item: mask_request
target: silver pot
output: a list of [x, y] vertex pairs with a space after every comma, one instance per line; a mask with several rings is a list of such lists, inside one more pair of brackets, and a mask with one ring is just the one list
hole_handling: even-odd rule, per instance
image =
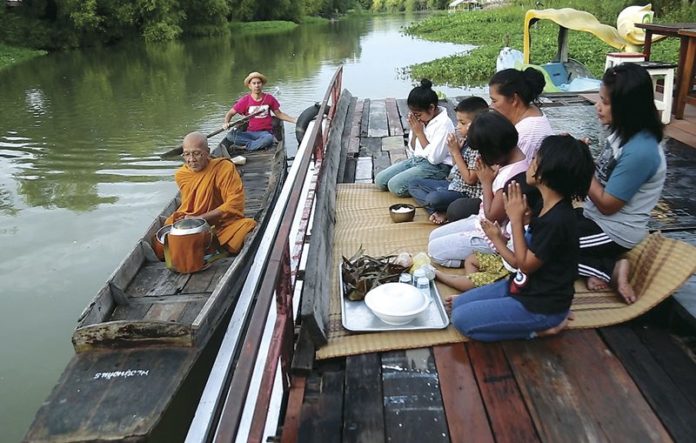
[[184, 219], [174, 222], [170, 231], [168, 235], [178, 236], [189, 235], [198, 233], [203, 232], [210, 231], [210, 226], [205, 219], [197, 218], [191, 218], [189, 219]]

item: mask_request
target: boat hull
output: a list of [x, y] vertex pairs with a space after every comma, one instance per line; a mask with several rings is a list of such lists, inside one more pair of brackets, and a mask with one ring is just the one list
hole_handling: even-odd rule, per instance
[[[267, 222], [267, 218], [280, 191], [286, 174], [286, 155], [282, 139], [273, 151], [246, 154], [247, 164], [239, 167], [245, 186], [245, 215], [257, 219], [257, 227], [248, 236], [239, 254], [216, 262], [205, 271], [188, 275], [172, 273], [151, 255], [148, 239], [159, 229], [167, 215], [179, 205], [175, 198], [158, 217], [81, 315], [73, 340], [76, 352], [51, 393], [37, 413], [24, 441], [50, 441], [71, 442], [94, 441], [172, 441], [171, 432], [180, 437], [190, 419], [221, 337], [221, 324], [229, 320]], [[166, 319], [176, 314], [176, 320]]]

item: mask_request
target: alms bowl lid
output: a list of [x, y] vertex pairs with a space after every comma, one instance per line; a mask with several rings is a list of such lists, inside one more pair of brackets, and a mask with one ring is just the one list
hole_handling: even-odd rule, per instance
[[426, 296], [413, 286], [405, 283], [387, 283], [370, 290], [365, 297], [365, 303], [372, 311], [382, 313], [387, 315], [400, 316], [410, 315], [423, 310], [428, 303]]

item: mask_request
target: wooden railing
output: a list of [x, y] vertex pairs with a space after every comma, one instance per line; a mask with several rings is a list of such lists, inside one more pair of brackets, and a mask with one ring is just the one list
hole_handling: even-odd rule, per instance
[[[259, 249], [234, 313], [186, 441], [205, 441], [228, 442], [241, 438], [250, 441], [262, 441], [277, 370], [280, 363], [283, 392], [287, 392], [294, 337], [293, 293], [315, 195], [321, 173], [323, 159], [342, 86], [342, 65], [334, 75], [321, 103], [316, 122], [309, 133], [307, 143], [303, 140], [264, 235], [264, 244]], [[267, 325], [274, 294], [276, 302], [276, 319], [272, 329], [272, 336], [266, 354], [262, 353], [262, 338]], [[250, 402], [249, 391], [255, 367], [260, 362], [265, 362], [257, 395]], [[250, 425], [244, 427], [244, 435], [240, 435], [243, 412], [253, 407]], [[291, 232], [298, 210], [302, 211], [295, 238], [291, 238]], [[303, 194], [303, 187], [310, 172], [312, 185]], [[329, 129], [325, 129], [321, 118], [324, 114], [328, 117]], [[309, 171], [313, 160], [315, 169]]]

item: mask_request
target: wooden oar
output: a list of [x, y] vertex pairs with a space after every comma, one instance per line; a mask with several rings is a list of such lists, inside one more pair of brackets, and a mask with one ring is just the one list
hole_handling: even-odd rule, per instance
[[[224, 126], [206, 135], [206, 139], [212, 137], [226, 130], [238, 127], [249, 120], [253, 117], [263, 112], [263, 108], [242, 118], [232, 123], [226, 128]], [[183, 143], [177, 147], [163, 153], [160, 156], [161, 159], [166, 159], [171, 157], [180, 156], [183, 152]]]

